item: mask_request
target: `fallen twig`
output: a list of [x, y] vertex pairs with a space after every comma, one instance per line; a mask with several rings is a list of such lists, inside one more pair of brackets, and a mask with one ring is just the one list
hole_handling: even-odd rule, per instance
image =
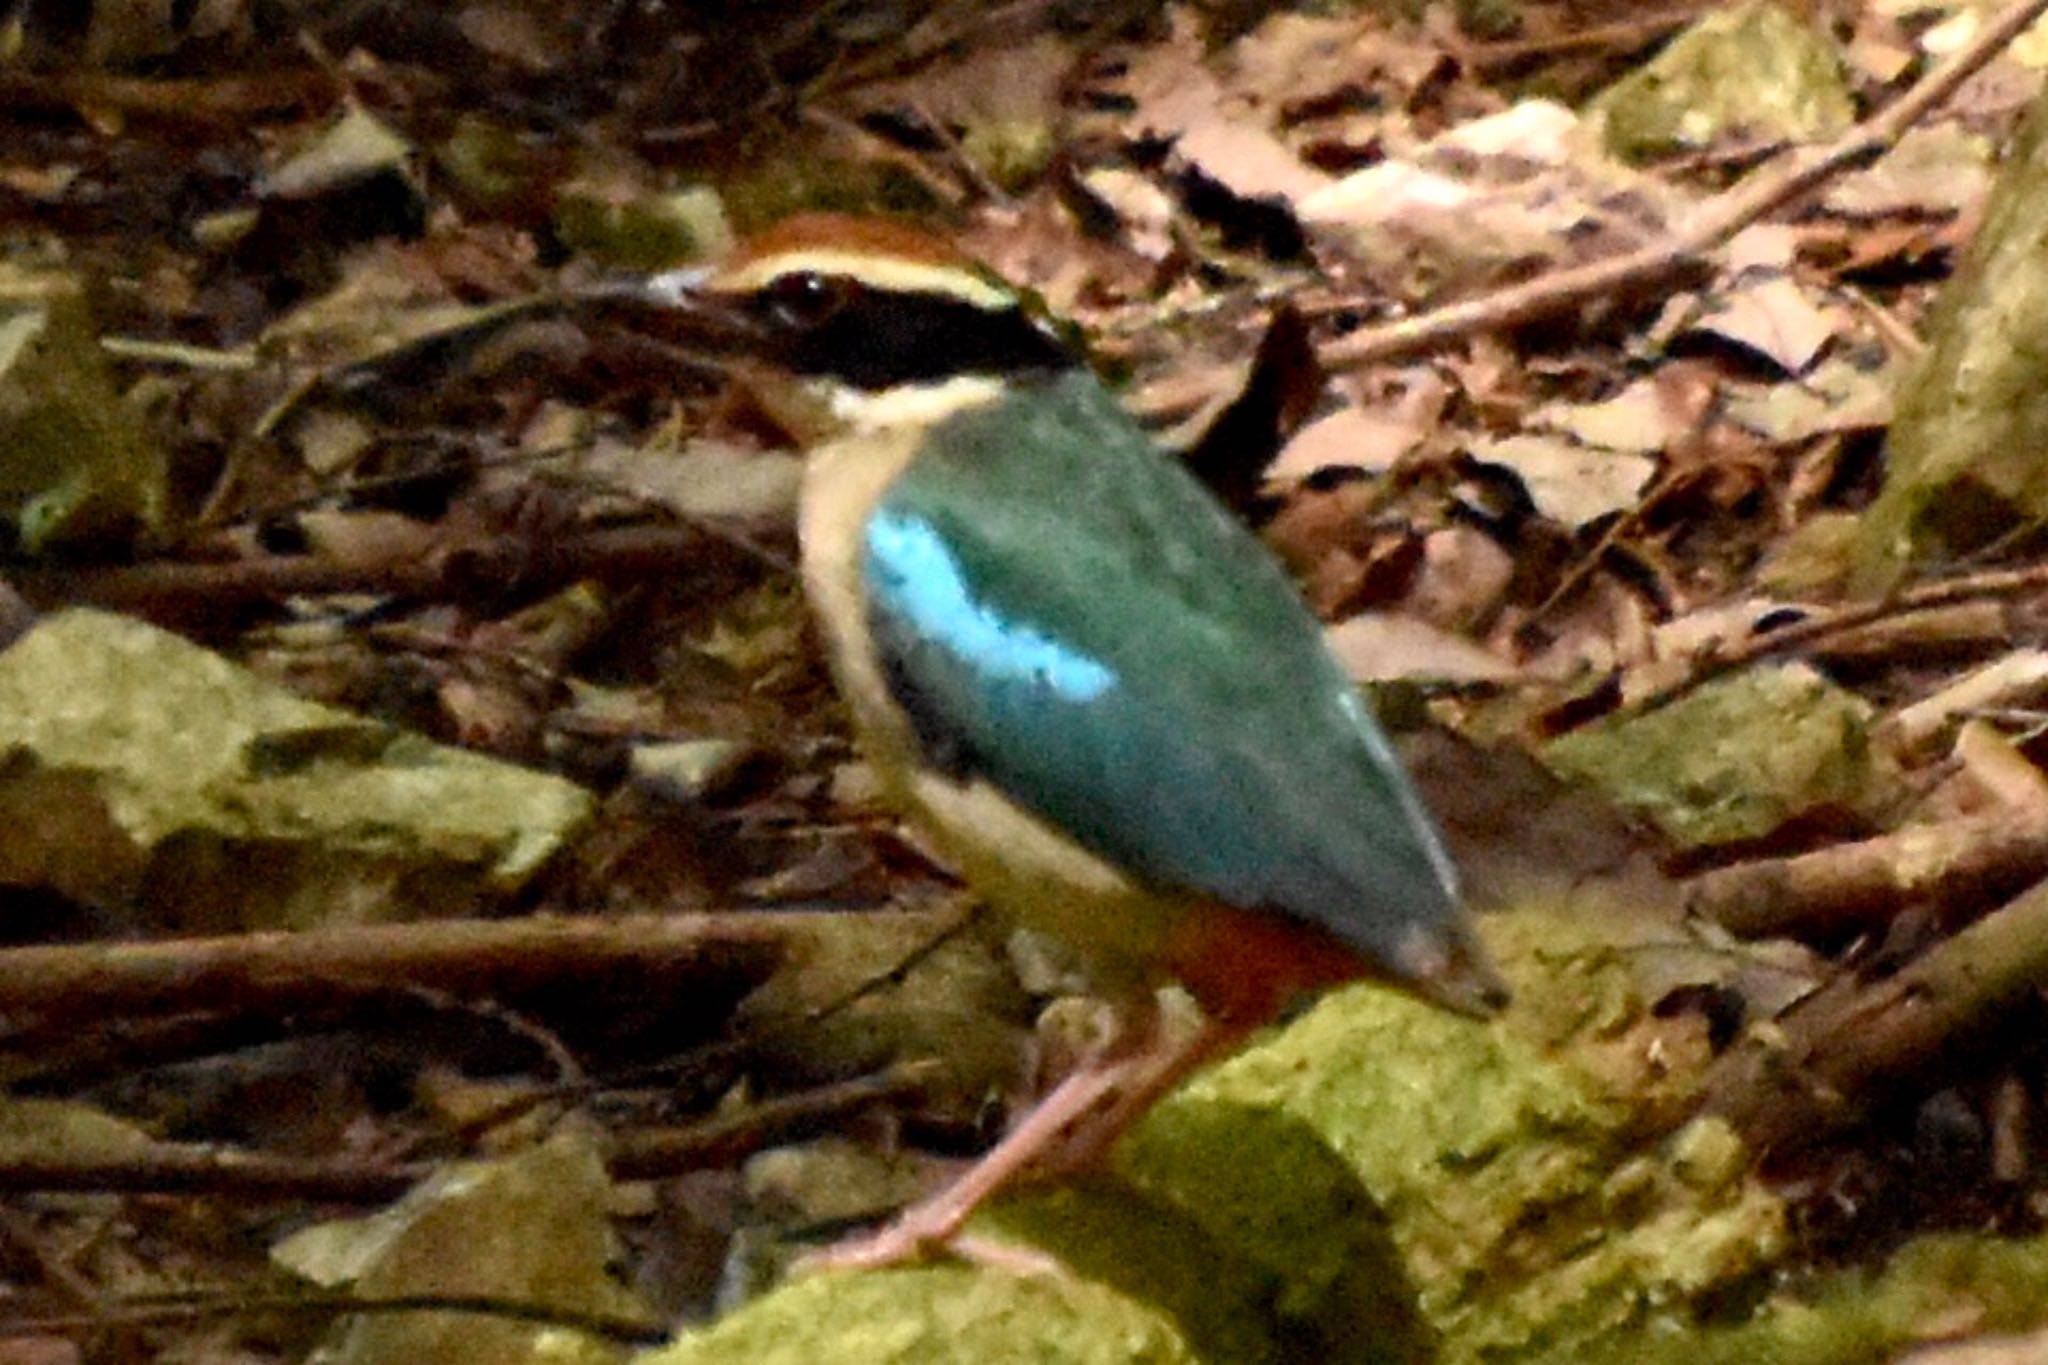
[[[631, 970], [642, 976], [671, 976], [677, 981], [758, 980], [792, 949], [848, 928], [851, 914], [827, 911], [762, 911], [574, 918], [538, 916], [501, 920], [456, 920], [295, 932], [271, 932], [146, 943], [85, 943], [0, 949], [0, 1015], [43, 1026], [70, 1019], [227, 1009], [240, 1013], [300, 1009], [343, 1002], [369, 991], [383, 998], [394, 989], [426, 988], [448, 996], [495, 998], [520, 995], [542, 984]], [[923, 920], [936, 931], [951, 919], [912, 911], [883, 912], [893, 930]]]
[[2001, 810], [1912, 827], [1796, 856], [1750, 861], [1706, 873], [1687, 883], [1687, 910], [1713, 919], [1733, 933], [1744, 937], [1836, 935], [1857, 930], [1878, 930], [1905, 905], [1933, 902], [1960, 919], [1970, 906], [1988, 903], [2048, 874], [2048, 822]]
[[742, 562], [756, 553], [746, 534], [719, 535], [695, 526], [645, 526], [602, 529], [537, 545], [530, 537], [506, 535], [453, 544], [440, 554], [403, 556], [381, 561], [345, 562], [309, 555], [280, 555], [219, 562], [156, 561], [124, 566], [15, 569], [10, 580], [30, 602], [45, 608], [75, 604], [93, 604], [152, 618], [222, 610], [297, 594], [368, 592], [433, 599], [465, 595], [486, 586], [501, 591], [512, 581], [532, 581], [536, 586], [587, 577], [636, 580]]
[[[356, 1158], [305, 1158], [242, 1150], [218, 1145], [161, 1141], [113, 1152], [80, 1149], [57, 1152], [0, 1153], [0, 1191], [135, 1193], [204, 1193], [254, 1199], [308, 1199], [378, 1204], [396, 1198], [435, 1172], [442, 1163], [385, 1161]], [[651, 1180], [735, 1163], [769, 1146], [813, 1134], [853, 1112], [920, 1094], [937, 1064], [927, 1061], [902, 1064], [877, 1073], [756, 1102], [742, 1111], [693, 1124], [620, 1133], [604, 1160], [614, 1180]]]
[[2042, 882], [1881, 981], [1866, 982], [1845, 976], [1755, 1032], [1713, 1065], [1702, 1091], [1701, 1112], [1725, 1118], [1759, 1151], [1810, 1143], [1858, 1122], [1896, 1086], [1944, 1059], [2048, 983], [2048, 882]]

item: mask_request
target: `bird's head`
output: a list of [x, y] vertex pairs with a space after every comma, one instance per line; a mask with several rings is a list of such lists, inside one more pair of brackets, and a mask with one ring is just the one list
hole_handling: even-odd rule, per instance
[[905, 395], [963, 379], [1002, 381], [1063, 371], [1082, 362], [1061, 331], [1000, 278], [948, 243], [893, 221], [828, 214], [794, 217], [744, 244], [715, 266], [657, 275], [644, 286], [650, 300], [675, 312], [678, 332], [696, 346], [793, 386], [807, 410], [799, 424], [812, 435], [915, 406], [903, 403]]

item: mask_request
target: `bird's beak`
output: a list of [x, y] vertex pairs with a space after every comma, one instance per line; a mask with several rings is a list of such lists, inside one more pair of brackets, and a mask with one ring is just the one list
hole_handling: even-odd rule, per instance
[[692, 351], [717, 358], [756, 349], [763, 337], [758, 323], [741, 309], [734, 299], [708, 287], [713, 274], [708, 267], [693, 267], [643, 277], [608, 280], [578, 291], [574, 300], [580, 305], [623, 316], [632, 326]]

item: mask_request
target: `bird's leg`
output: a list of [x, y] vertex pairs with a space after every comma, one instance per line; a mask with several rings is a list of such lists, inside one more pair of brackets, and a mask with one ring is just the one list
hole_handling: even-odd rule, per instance
[[986, 1200], [1037, 1164], [1047, 1151], [1058, 1146], [1063, 1135], [1131, 1081], [1147, 1060], [1144, 1054], [1131, 1052], [1119, 1039], [1086, 1060], [1027, 1113], [1022, 1121], [951, 1185], [905, 1210], [878, 1232], [842, 1242], [805, 1256], [797, 1268], [876, 1268], [916, 1260], [934, 1247], [951, 1243], [964, 1222]]
[[1074, 1173], [1096, 1166], [1116, 1140], [1159, 1099], [1199, 1066], [1235, 1046], [1249, 1031], [1243, 1027], [1206, 1020], [1192, 1030], [1172, 1031], [1156, 1011], [1150, 1025], [1121, 1034], [1060, 1082], [1011, 1132], [953, 1184], [907, 1209], [881, 1231], [832, 1246], [803, 1258], [799, 1268], [876, 1268], [914, 1260], [942, 1245], [965, 1257], [1014, 1269], [1044, 1269], [1045, 1258], [958, 1234], [963, 1224], [981, 1204], [1025, 1174]]
[[1198, 1069], [1231, 1052], [1254, 1031], [1251, 1027], [1206, 1018], [1177, 1032], [1158, 1010], [1147, 1035], [1128, 1056], [1130, 1067], [1105, 1110], [1074, 1125], [1057, 1147], [1047, 1152], [1038, 1164], [1046, 1173], [1076, 1173], [1097, 1167], [1116, 1141], [1162, 1099]]

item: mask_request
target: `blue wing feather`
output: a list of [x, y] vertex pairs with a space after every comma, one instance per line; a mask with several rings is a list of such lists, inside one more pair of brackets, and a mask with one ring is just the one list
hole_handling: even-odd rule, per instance
[[1167, 460], [1090, 376], [1053, 379], [1037, 392], [953, 416], [908, 473], [885, 493], [866, 527], [863, 570], [882, 669], [932, 762], [954, 775], [980, 777], [1145, 883], [1302, 916], [1383, 960], [1408, 924], [1451, 924], [1456, 900], [1449, 860], [1363, 701], [1322, 644], [1320, 630], [1271, 556], [1178, 465]]

